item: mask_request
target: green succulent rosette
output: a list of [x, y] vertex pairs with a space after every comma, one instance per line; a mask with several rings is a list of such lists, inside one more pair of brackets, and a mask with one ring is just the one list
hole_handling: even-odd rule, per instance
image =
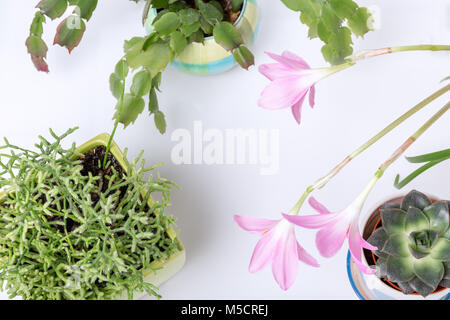
[[379, 249], [373, 253], [378, 257], [376, 262], [377, 276], [398, 284], [404, 294], [416, 292], [425, 297], [432, 293], [439, 287], [450, 287], [450, 252], [449, 201], [441, 201], [433, 203], [427, 196], [417, 191], [412, 191], [403, 198], [402, 204], [396, 203], [389, 203], [383, 206], [381, 210], [382, 227], [374, 231], [367, 241]]

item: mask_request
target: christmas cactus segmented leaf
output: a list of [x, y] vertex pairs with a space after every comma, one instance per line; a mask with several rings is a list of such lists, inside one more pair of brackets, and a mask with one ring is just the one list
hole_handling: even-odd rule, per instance
[[[121, 101], [119, 101], [116, 107], [116, 111], [115, 118], [118, 118], [119, 122], [123, 124], [126, 128], [129, 124], [134, 123], [140, 113], [144, 110], [145, 106], [145, 101], [141, 97], [137, 97], [131, 94], [125, 94], [123, 101], [123, 105], [121, 106]], [[119, 116], [119, 111], [120, 107], [122, 108], [122, 111]]]
[[74, 3], [77, 7], [75, 10], [75, 12], [79, 11], [78, 12], [80, 16], [81, 17], [87, 21], [89, 21], [98, 4], [98, 0], [75, 0]]
[[86, 29], [86, 26], [83, 20], [79, 16], [75, 15], [71, 15], [62, 21], [58, 27], [56, 35], [54, 40], [54, 44], [57, 44], [68, 49], [69, 53], [76, 47], [79, 45]]
[[322, 49], [322, 53], [326, 61], [332, 64], [339, 64], [344, 62], [346, 58], [353, 53], [353, 46], [352, 36], [358, 37], [362, 37], [370, 31], [373, 19], [368, 9], [363, 7], [359, 7], [354, 1], [350, 0], [281, 0], [289, 9], [300, 13], [300, 18], [301, 22], [309, 27], [308, 36], [311, 38], [319, 37], [324, 43]]
[[36, 8], [40, 9], [43, 13], [51, 19], [53, 20], [62, 16], [66, 10], [68, 5], [67, 0], [44, 0], [39, 2]]

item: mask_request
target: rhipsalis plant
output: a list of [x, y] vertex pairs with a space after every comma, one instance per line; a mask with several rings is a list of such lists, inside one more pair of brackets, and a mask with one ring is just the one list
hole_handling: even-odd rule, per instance
[[440, 287], [450, 288], [450, 252], [449, 201], [442, 201], [434, 203], [425, 195], [416, 191], [412, 191], [406, 196], [401, 204], [395, 203], [388, 203], [381, 211], [382, 227], [378, 228], [367, 241], [379, 249], [374, 252], [378, 257], [376, 262], [377, 276], [381, 278], [386, 278], [390, 281], [397, 283], [403, 293], [408, 294], [416, 292], [425, 297]]
[[294, 11], [300, 12], [300, 18], [301, 22], [309, 27], [308, 36], [312, 39], [318, 37], [324, 44], [321, 51], [326, 61], [334, 65], [343, 63], [348, 56], [352, 55], [353, 51], [353, 43], [352, 36], [362, 37], [371, 30], [372, 22], [373, 18], [367, 8], [359, 7], [353, 0], [281, 0], [288, 8]]
[[[134, 123], [138, 116], [145, 108], [144, 97], [148, 96], [148, 113], [153, 116], [156, 126], [161, 133], [165, 133], [166, 125], [164, 114], [160, 111], [157, 96], [161, 80], [161, 74], [165, 69], [189, 44], [194, 42], [203, 43], [205, 37], [212, 36], [219, 45], [233, 54], [235, 60], [246, 70], [254, 63], [254, 56], [245, 45], [242, 36], [233, 24], [237, 19], [242, 8], [243, 0], [148, 0], [144, 15], [144, 20], [149, 9], [154, 9], [158, 12], [152, 23], [153, 31], [147, 37], [135, 37], [125, 42], [124, 49], [125, 53], [123, 58], [119, 61], [110, 79], [110, 85], [112, 93], [119, 101], [116, 108], [115, 118], [126, 127], [131, 123]], [[123, 104], [120, 99], [124, 90], [125, 80], [130, 70], [135, 71], [130, 91], [123, 96]], [[119, 108], [122, 109], [119, 116]]]
[[[105, 151], [105, 147], [97, 147], [84, 154], [78, 153], [74, 145], [66, 150], [61, 145], [61, 141], [74, 130], [70, 130], [59, 137], [51, 131], [54, 141], [45, 140], [42, 136], [34, 151], [12, 145], [5, 139], [6, 144], [0, 147], [0, 187], [3, 192], [0, 197], [0, 284], [6, 288], [10, 297], [20, 296], [26, 299], [114, 299], [126, 292], [131, 300], [135, 291], [145, 292], [158, 297], [157, 288], [143, 280], [144, 271], [152, 271], [152, 262], [164, 260], [179, 250], [178, 240], [168, 232], [170, 226], [174, 223], [174, 219], [163, 214], [168, 204], [172, 183], [162, 178], [144, 177], [152, 168], [144, 168], [144, 162], [137, 159], [123, 168], [112, 155], [108, 155], [107, 166], [103, 167], [101, 161]], [[162, 195], [160, 203], [152, 201], [150, 196], [156, 193]]]

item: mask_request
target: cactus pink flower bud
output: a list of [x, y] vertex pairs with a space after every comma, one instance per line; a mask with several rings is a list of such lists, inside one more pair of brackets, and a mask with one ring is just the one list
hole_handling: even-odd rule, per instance
[[285, 219], [275, 220], [270, 220], [244, 216], [235, 215], [233, 220], [243, 229], [249, 232], [258, 234], [262, 236], [255, 248], [249, 266], [249, 271], [252, 273], [258, 272], [271, 263], [274, 278], [283, 290], [288, 290], [294, 282], [298, 272], [298, 260], [315, 267], [319, 266], [317, 262], [296, 240], [294, 226]]
[[353, 64], [350, 62], [339, 65], [326, 68], [312, 69], [309, 66], [302, 58], [288, 51], [284, 51], [282, 56], [267, 52], [265, 53], [278, 63], [264, 64], [259, 67], [259, 71], [272, 82], [264, 89], [258, 102], [259, 106], [266, 109], [281, 109], [290, 107], [295, 120], [300, 124], [301, 120], [301, 113], [303, 102], [309, 92], [309, 103], [312, 109], [315, 102], [315, 84], [322, 79]]

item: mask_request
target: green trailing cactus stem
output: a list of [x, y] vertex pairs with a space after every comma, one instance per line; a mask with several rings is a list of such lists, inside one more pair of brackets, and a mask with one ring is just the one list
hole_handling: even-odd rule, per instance
[[381, 210], [382, 227], [375, 230], [367, 241], [379, 249], [373, 253], [378, 257], [376, 262], [377, 276], [398, 284], [404, 294], [416, 292], [425, 297], [434, 292], [439, 287], [450, 288], [450, 252], [449, 201], [441, 201], [433, 203], [426, 195], [416, 191], [412, 191], [403, 198], [402, 204], [394, 203], [387, 203]]
[[[133, 299], [133, 292], [145, 292], [158, 297], [157, 288], [143, 280], [143, 273], [153, 269], [152, 262], [165, 260], [180, 250], [178, 240], [169, 235], [168, 230], [175, 220], [162, 214], [169, 203], [169, 196], [173, 183], [162, 178], [144, 177], [152, 168], [144, 168], [144, 162], [137, 159], [129, 164], [125, 157], [126, 168], [122, 168], [113, 156], [109, 154], [107, 166], [103, 169], [101, 162], [105, 147], [98, 147], [83, 154], [78, 153], [74, 145], [67, 149], [61, 147], [61, 141], [74, 130], [70, 130], [59, 137], [51, 131], [54, 142], [41, 137], [34, 151], [12, 145], [5, 139], [5, 145], [0, 147], [0, 187], [3, 191], [0, 201], [0, 285], [4, 285], [10, 297], [20, 296], [30, 300], [93, 299], [115, 299], [124, 293], [128, 293], [128, 298]], [[161, 202], [152, 201], [150, 195], [162, 193]]]

